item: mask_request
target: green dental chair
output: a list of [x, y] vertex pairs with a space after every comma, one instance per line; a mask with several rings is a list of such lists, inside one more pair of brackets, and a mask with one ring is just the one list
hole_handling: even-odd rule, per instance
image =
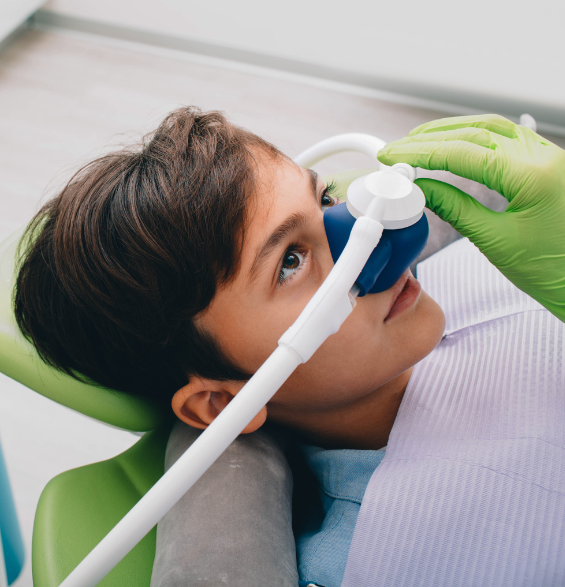
[[[146, 432], [130, 449], [111, 459], [65, 472], [52, 479], [44, 489], [39, 501], [35, 517], [32, 548], [33, 587], [57, 587], [68, 575], [164, 473], [165, 450], [173, 421], [172, 415], [142, 400], [117, 391], [83, 383], [61, 373], [43, 363], [33, 348], [18, 331], [13, 315], [12, 304], [16, 250], [23, 232], [22, 228], [0, 244], [0, 371], [33, 390], [63, 405], [109, 425], [137, 433]], [[149, 587], [155, 554], [156, 527], [98, 584], [102, 587]], [[344, 199], [348, 185], [356, 178], [375, 169], [366, 169], [337, 174], [333, 178], [339, 185], [338, 197]]]
[[[71, 571], [133, 506], [163, 474], [165, 450], [171, 426], [171, 419], [148, 403], [115, 391], [84, 384], [56, 371], [42, 362], [31, 345], [25, 341], [18, 331], [13, 318], [11, 301], [16, 248], [23, 230], [19, 230], [0, 245], [0, 371], [50, 399], [90, 417], [113, 426], [134, 432], [150, 431], [128, 450], [112, 459], [62, 473], [49, 482], [42, 493], [35, 516], [32, 552], [33, 582], [35, 587], [57, 587]], [[100, 584], [105, 586], [136, 587], [149, 586], [155, 553], [156, 531], [155, 527], [113, 570]]]

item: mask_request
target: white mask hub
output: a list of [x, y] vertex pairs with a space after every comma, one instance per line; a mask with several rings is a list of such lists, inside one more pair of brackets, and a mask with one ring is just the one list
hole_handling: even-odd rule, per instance
[[381, 222], [385, 229], [398, 229], [410, 226], [421, 218], [425, 205], [425, 197], [421, 189], [403, 174], [389, 169], [375, 172], [357, 179], [350, 184], [347, 194], [347, 206], [350, 213], [356, 218], [364, 215], [375, 196], [385, 200], [384, 214]]

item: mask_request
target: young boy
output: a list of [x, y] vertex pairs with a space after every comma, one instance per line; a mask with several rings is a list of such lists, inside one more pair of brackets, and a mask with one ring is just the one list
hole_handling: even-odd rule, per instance
[[[291, 325], [333, 267], [322, 219], [324, 209], [336, 201], [314, 172], [299, 168], [269, 143], [229, 123], [222, 115], [186, 108], [172, 113], [138, 151], [124, 151], [103, 157], [80, 170], [58, 197], [48, 203], [32, 222], [17, 283], [15, 307], [18, 324], [47, 362], [77, 377], [85, 376], [103, 385], [172, 405], [173, 412], [188, 425], [202, 429], [209, 425], [273, 351], [281, 335]], [[407, 271], [390, 290], [358, 299], [357, 307], [335, 336], [330, 337], [306, 364], [301, 365], [243, 432], [256, 431], [268, 419], [296, 432], [303, 443], [326, 449], [362, 449], [367, 452], [348, 455], [366, 464], [350, 472], [359, 502], [372, 472], [383, 456], [374, 452], [386, 447], [409, 381], [412, 389], [419, 383], [411, 379], [413, 368], [437, 346], [444, 334], [445, 318], [439, 306]], [[304, 579], [320, 581], [328, 587], [341, 584], [346, 560], [344, 556], [325, 574], [337, 544], [347, 553], [357, 515], [343, 510], [343, 532], [329, 536], [324, 528], [305, 537], [300, 546], [305, 560], [318, 550], [317, 569], [310, 566]], [[315, 450], [310, 459], [322, 478], [337, 467], [347, 481], [346, 465], [331, 457], [325, 464]], [[320, 531], [326, 542], [320, 550]]]
[[[49, 363], [76, 376], [84, 375], [106, 386], [169, 404], [180, 419], [197, 428], [206, 427], [274, 350], [278, 339], [293, 322], [333, 267], [322, 220], [324, 207], [334, 205], [334, 199], [314, 172], [299, 168], [273, 146], [226, 121], [220, 114], [184, 109], [172, 113], [140, 150], [110, 154], [86, 166], [35, 218], [29, 230], [31, 236], [18, 277], [15, 308], [19, 326]], [[299, 431], [309, 442], [328, 447], [379, 449], [385, 445], [413, 366], [438, 344], [445, 324], [442, 311], [407, 271], [390, 290], [359, 299], [355, 312], [306, 364], [300, 366], [245, 431], [257, 430], [267, 418]]]

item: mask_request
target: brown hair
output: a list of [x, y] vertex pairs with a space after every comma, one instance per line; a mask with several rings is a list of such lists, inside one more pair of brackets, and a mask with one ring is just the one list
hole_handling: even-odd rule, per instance
[[195, 327], [194, 317], [209, 305], [218, 286], [229, 282], [237, 273], [250, 197], [254, 192], [253, 152], [259, 149], [274, 156], [280, 155], [275, 147], [251, 133], [231, 124], [220, 112], [202, 112], [195, 108], [182, 108], [170, 114], [154, 133], [145, 138], [140, 148], [123, 150], [102, 157], [86, 165], [73, 177], [60, 194], [45, 205], [28, 226], [22, 249], [14, 302], [17, 325], [47, 363], [79, 379], [87, 378], [102, 385], [161, 402], [170, 402], [172, 395], [194, 375], [224, 380], [248, 379], [249, 375], [240, 371], [222, 352], [211, 336]]

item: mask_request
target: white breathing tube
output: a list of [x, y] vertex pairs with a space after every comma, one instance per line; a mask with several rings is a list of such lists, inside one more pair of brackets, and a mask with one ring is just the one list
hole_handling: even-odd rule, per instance
[[322, 160], [342, 152], [350, 151], [363, 153], [370, 157], [374, 162], [377, 161], [377, 154], [386, 144], [384, 141], [368, 134], [360, 133], [349, 133], [334, 136], [319, 142], [304, 151], [294, 158], [294, 162], [299, 166], [307, 168], [311, 167]]
[[[278, 341], [278, 347], [214, 421], [164, 475], [65, 579], [59, 587], [95, 587], [159, 521], [217, 459], [278, 390], [299, 364], [307, 361], [328, 337], [337, 331], [354, 307], [358, 289], [354, 284], [381, 237], [384, 228], [382, 222], [387, 197], [395, 198], [394, 194], [382, 194], [372, 198], [362, 216], [357, 218], [346, 246], [328, 276], [294, 323]], [[325, 158], [342, 151], [356, 151], [368, 154], [375, 162], [377, 153], [386, 143], [372, 136], [357, 133], [341, 135], [320, 142], [296, 157], [295, 162], [306, 168]], [[413, 181], [409, 166], [400, 167], [399, 172]]]

